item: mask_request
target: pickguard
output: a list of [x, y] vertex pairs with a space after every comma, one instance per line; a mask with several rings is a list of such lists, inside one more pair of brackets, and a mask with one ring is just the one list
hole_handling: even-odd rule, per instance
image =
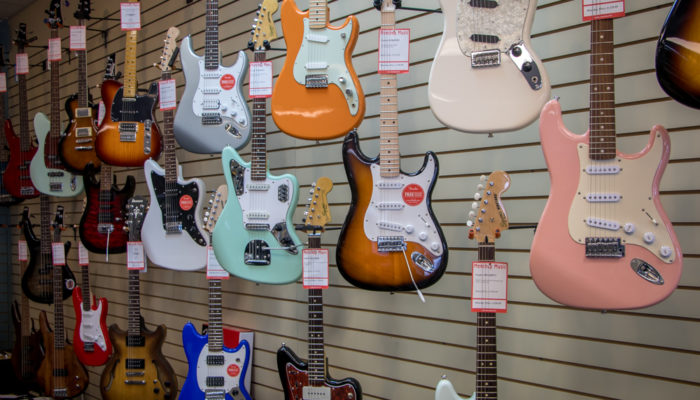
[[95, 310], [85, 311], [82, 307], [82, 301], [81, 304], [81, 312], [80, 337], [84, 344], [91, 342], [96, 344], [102, 351], [106, 351], [106, 342], [103, 331], [101, 330], [100, 321], [100, 317], [102, 313], [102, 303], [98, 302], [98, 308]]
[[[304, 400], [303, 391], [304, 386], [309, 386], [308, 372], [307, 370], [299, 368], [290, 362], [288, 362], [285, 369], [287, 380], [287, 384], [290, 394], [290, 400]], [[324, 386], [331, 389], [330, 400], [356, 400], [359, 398], [352, 384], [346, 383], [337, 385], [329, 383], [326, 379], [324, 382]]]
[[[240, 86], [242, 82], [243, 66], [248, 63], [244, 53], [240, 52], [236, 63], [229, 67], [219, 66], [217, 70], [206, 69], [204, 57], [198, 60], [199, 76], [198, 85], [193, 97], [192, 108], [194, 115], [200, 118], [207, 113], [215, 113], [219, 114], [228, 121], [233, 121], [240, 129], [247, 129], [249, 122], [247, 106], [240, 96]], [[231, 82], [230, 77], [223, 78], [227, 75], [233, 77], [234, 82]]]
[[157, 90], [157, 83], [153, 82], [149, 87], [149, 95], [137, 95], [134, 101], [129, 103], [128, 109], [124, 108], [123, 95], [123, 87], [119, 88], [114, 96], [111, 108], [111, 112], [110, 116], [112, 121], [133, 122], [143, 122], [153, 120], [152, 111], [155, 105]]
[[[231, 353], [223, 351], [219, 352], [210, 352], [207, 344], [205, 344], [200, 353], [197, 362], [197, 384], [200, 390], [204, 392], [208, 389], [215, 389], [222, 390], [229, 394], [234, 389], [240, 390], [240, 379], [245, 376], [246, 361], [249, 356], [247, 346], [242, 346], [236, 351]], [[207, 365], [207, 355], [224, 356], [224, 361], [223, 365]], [[207, 377], [223, 377], [223, 385], [219, 385], [213, 386], [207, 385]]]
[[[194, 241], [201, 246], [206, 246], [206, 241], [196, 223], [196, 218], [197, 204], [199, 197], [199, 189], [195, 181], [188, 184], [182, 185], [177, 182], [175, 186], [176, 192], [174, 196], [174, 209], [169, 211], [175, 215], [174, 221], [181, 223], [183, 233], [187, 232]], [[158, 204], [161, 211], [163, 229], [167, 234], [168, 230], [166, 225], [167, 219], [167, 211], [165, 191], [165, 177], [160, 175], [155, 171], [151, 171], [151, 180]], [[190, 204], [182, 201], [183, 196], [189, 196]], [[183, 209], [183, 204], [190, 209]]]
[[[514, 0], [494, 2], [499, 4], [494, 8], [472, 6], [470, 0], [457, 0], [456, 27], [457, 41], [461, 50], [466, 56], [470, 56], [474, 52], [497, 49], [504, 53], [513, 45], [523, 40], [523, 30], [531, 0]], [[478, 42], [471, 39], [472, 35], [489, 35], [496, 36], [499, 40], [495, 43], [488, 43]]]

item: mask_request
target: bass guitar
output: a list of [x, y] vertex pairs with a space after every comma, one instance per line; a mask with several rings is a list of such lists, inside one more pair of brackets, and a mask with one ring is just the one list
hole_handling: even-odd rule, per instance
[[[101, 95], [105, 105], [105, 117], [99, 129], [96, 141], [96, 151], [98, 156], [103, 162], [113, 165], [131, 167], [141, 167], [148, 158], [158, 159], [161, 151], [161, 137], [153, 115], [153, 111], [158, 97], [158, 82], [152, 82], [146, 95], [137, 95], [136, 66], [138, 30], [131, 30], [126, 32], [125, 60], [124, 65], [124, 86], [113, 80], [104, 81], [101, 88]], [[138, 0], [129, 0], [130, 3]]]
[[[308, 289], [308, 351], [309, 357], [308, 362], [304, 362], [289, 348], [283, 344], [277, 352], [277, 366], [286, 400], [323, 399], [343, 399], [362, 400], [362, 391], [359, 382], [353, 378], [348, 378], [341, 380], [334, 380], [327, 373], [326, 357], [324, 351], [323, 320], [323, 289], [316, 287]], [[305, 213], [304, 225], [302, 229], [308, 233], [309, 249], [321, 249], [321, 233], [325, 230], [325, 225], [331, 221], [331, 215], [328, 205], [327, 196], [333, 185], [330, 179], [325, 176], [312, 185], [310, 202]]]
[[[23, 199], [36, 198], [40, 193], [33, 184], [30, 173], [30, 164], [37, 150], [30, 139], [27, 94], [26, 74], [16, 74], [18, 83], [19, 105], [20, 131], [19, 138], [15, 135], [10, 119], [6, 119], [4, 125], [4, 131], [9, 149], [10, 157], [3, 176], [4, 188], [14, 197]], [[17, 54], [25, 53], [24, 47], [37, 38], [27, 39], [26, 34], [26, 24], [20, 23], [16, 38], [14, 42], [17, 47]]]
[[[478, 243], [478, 261], [495, 261], [495, 239], [499, 238], [503, 230], [508, 229], [508, 219], [501, 202], [501, 194], [508, 189], [510, 182], [509, 176], [504, 171], [494, 171], [479, 187], [482, 191], [481, 195], [476, 197], [480, 199], [476, 211], [472, 210], [468, 222], [470, 239], [476, 239]], [[476, 343], [476, 389], [474, 393], [468, 400], [497, 400], [497, 351], [496, 314], [492, 312], [477, 312]], [[435, 400], [463, 400], [456, 392], [451, 382], [443, 376], [436, 387]]]
[[[46, 312], [41, 310], [40, 317], [40, 328], [43, 340], [43, 346], [46, 353], [38, 371], [37, 381], [45, 393], [56, 399], [77, 397], [85, 391], [88, 385], [89, 377], [86, 369], [78, 360], [72, 346], [66, 342], [64, 325], [63, 304], [63, 294], [64, 290], [62, 268], [54, 264], [52, 268], [52, 288], [54, 311], [54, 330], [50, 330]], [[61, 231], [63, 227], [63, 206], [58, 206], [53, 240], [57, 243], [61, 243]]]
[[298, 9], [294, 0], [283, 0], [281, 7], [281, 21], [287, 52], [285, 62], [274, 86], [271, 101], [272, 116], [277, 126], [285, 133], [298, 138], [317, 140], [336, 138], [359, 126], [364, 117], [365, 109], [365, 99], [359, 80], [351, 62], [352, 55], [359, 33], [359, 24], [356, 16], [348, 16], [341, 26], [332, 26], [329, 22], [328, 0], [314, 0], [309, 2], [309, 10], [303, 13]]
[[[103, 400], [141, 399], [162, 400], [171, 400], [176, 398], [178, 388], [177, 377], [160, 350], [165, 340], [166, 330], [165, 324], [158, 326], [155, 331], [147, 330], [144, 320], [140, 312], [140, 270], [130, 268], [128, 292], [129, 299], [128, 312], [128, 331], [122, 331], [115, 323], [109, 327], [109, 336], [115, 351], [103, 370], [100, 381], [100, 391]], [[139, 241], [141, 237], [141, 228], [143, 221], [146, 203], [142, 197], [136, 196], [128, 200], [127, 209], [127, 225], [130, 241]]]
[[81, 265], [81, 271], [82, 281], [80, 286], [75, 288], [72, 294], [73, 305], [75, 313], [76, 321], [73, 337], [73, 345], [76, 355], [82, 364], [92, 366], [99, 366], [105, 364], [112, 353], [112, 345], [109, 339], [106, 323], [106, 319], [108, 311], [108, 303], [106, 298], [97, 298], [90, 293], [89, 270], [87, 265]]
[[[236, 348], [232, 349], [223, 345], [221, 278], [208, 277], [209, 295], [209, 321], [206, 334], [200, 335], [192, 323], [188, 322], [184, 327], [182, 333], [182, 339], [189, 366], [186, 380], [181, 391], [181, 397], [186, 399], [201, 400], [219, 399], [218, 400], [251, 399], [243, 383], [247, 374], [251, 355], [251, 351], [248, 341], [242, 339]], [[205, 229], [211, 234], [218, 219], [219, 212], [227, 198], [227, 185], [221, 185], [214, 194], [206, 220]]]
[[[86, 168], [90, 164], [95, 168], [99, 168], [102, 162], [97, 156], [95, 150], [95, 139], [97, 135], [97, 107], [92, 105], [87, 85], [87, 61], [86, 50], [76, 50], [78, 69], [78, 93], [69, 97], [64, 105], [70, 123], [61, 138], [59, 144], [59, 155], [62, 163], [66, 169], [79, 174], [83, 174]], [[80, 0], [77, 11], [73, 15], [78, 20], [81, 26], [85, 26], [86, 21], [90, 19], [90, 0]]]
[[[51, 83], [50, 87], [51, 121], [42, 113], [35, 114], [34, 123], [34, 128], [39, 144], [37, 153], [33, 158], [30, 165], [30, 176], [36, 188], [42, 193], [58, 197], [73, 197], [82, 192], [84, 188], [82, 180], [66, 170], [59, 157], [58, 150], [61, 133], [59, 81], [60, 77], [59, 69], [60, 61], [46, 61], [50, 63]], [[60, 7], [60, 0], [50, 0], [49, 16], [47, 23], [51, 30], [51, 39], [60, 39], [58, 29], [63, 26]]]
[[550, 83], [542, 63], [534, 52], [530, 42], [530, 33], [537, 4], [536, 0], [486, 1], [452, 0], [440, 0], [444, 21], [443, 35], [431, 68], [428, 84], [428, 96], [431, 109], [438, 120], [456, 130], [475, 133], [485, 133], [516, 130], [534, 121], [545, 102], [550, 98]]
[[[0, 134], [0, 206], [8, 206], [16, 204], [22, 201], [23, 199], [14, 197], [6, 190], [4, 182], [4, 174], [6, 173], [10, 157], [10, 151], [6, 136]], [[5, 126], [5, 97], [2, 93], [0, 100], [0, 121], [2, 121], [2, 126]], [[0, 46], [0, 71], [6, 71], [4, 60], [4, 48]], [[10, 125], [10, 131], [11, 129], [11, 123]], [[13, 131], [12, 134], [14, 136]]]
[[[429, 287], [441, 277], [446, 267], [448, 250], [442, 231], [434, 216], [430, 203], [431, 195], [438, 176], [438, 163], [436, 155], [431, 151], [426, 153], [422, 168], [414, 174], [408, 174], [400, 170], [397, 79], [395, 74], [381, 74], [380, 79], [380, 150], [377, 158], [371, 160], [361, 152], [356, 131], [350, 132], [343, 143], [343, 160], [352, 194], [351, 206], [340, 234], [336, 256], [337, 266], [342, 275], [352, 284], [365, 289], [392, 291]], [[392, 28], [395, 24], [395, 6], [391, 0], [384, 0], [381, 8], [382, 28]]]
[[186, 85], [174, 121], [174, 131], [176, 139], [183, 148], [193, 153], [219, 153], [226, 145], [238, 149], [244, 147], [249, 141], [251, 115], [242, 93], [241, 86], [248, 71], [248, 60], [244, 51], [239, 51], [235, 65], [222, 67], [219, 46], [218, 0], [206, 0], [205, 48], [203, 57], [197, 56], [192, 47], [192, 38], [188, 35], [182, 41], [180, 47], [180, 57]]
[[[293, 228], [292, 219], [298, 196], [298, 184], [295, 177], [289, 174], [272, 176], [267, 169], [266, 136], [266, 98], [254, 98], [253, 106], [251, 162], [247, 164], [233, 148], [227, 146], [222, 153], [222, 163], [228, 189], [228, 199], [213, 233], [212, 242], [216, 258], [224, 269], [239, 277], [261, 283], [274, 284], [284, 284], [296, 281], [301, 276], [301, 255], [299, 250], [302, 245]], [[276, 37], [271, 15], [278, 9], [276, 0], [264, 0], [253, 31], [253, 40], [250, 44], [254, 52], [255, 62], [265, 61], [266, 44]]]
[[682, 255], [679, 243], [659, 198], [659, 184], [670, 156], [670, 140], [667, 131], [659, 125], [652, 127], [648, 143], [638, 154], [624, 154], [616, 150], [613, 55], [613, 22], [609, 18], [591, 22], [590, 103], [589, 130], [585, 135], [577, 135], [565, 129], [559, 102], [553, 99], [543, 108], [540, 119], [540, 137], [551, 180], [550, 194], [532, 243], [530, 265], [533, 279], [540, 290], [555, 301], [570, 306], [593, 309], [629, 309], [649, 306], [666, 298], [677, 286], [682, 272]]
[[700, 109], [700, 62], [700, 4], [696, 1], [676, 0], [663, 26], [656, 50], [656, 73], [658, 81], [664, 91], [673, 98], [683, 104], [693, 108]]
[[[202, 203], [206, 190], [202, 179], [183, 179], [178, 170], [175, 152], [175, 140], [173, 132], [173, 110], [163, 110], [165, 169], [161, 168], [155, 160], [147, 160], [144, 165], [144, 172], [150, 196], [150, 205], [143, 224], [143, 245], [148, 258], [154, 263], [163, 267], [179, 270], [195, 270], [206, 266], [207, 257], [208, 235], [203, 231], [201, 219]], [[176, 40], [180, 30], [172, 26], [168, 31], [159, 67], [162, 72], [162, 81], [170, 79]]]

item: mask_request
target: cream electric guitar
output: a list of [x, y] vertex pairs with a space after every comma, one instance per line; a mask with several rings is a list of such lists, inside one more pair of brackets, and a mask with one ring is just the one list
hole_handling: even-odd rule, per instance
[[550, 84], [545, 70], [532, 49], [530, 42], [530, 32], [536, 8], [537, 0], [439, 0], [444, 16], [444, 27], [442, 39], [430, 71], [428, 92], [430, 106], [437, 119], [447, 126], [460, 131], [476, 133], [486, 133], [515, 130], [525, 126], [536, 119], [543, 105], [550, 98]]

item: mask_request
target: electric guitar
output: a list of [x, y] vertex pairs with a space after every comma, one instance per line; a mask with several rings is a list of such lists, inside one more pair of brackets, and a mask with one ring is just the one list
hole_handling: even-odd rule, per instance
[[[227, 146], [222, 153], [222, 163], [228, 189], [228, 200], [213, 233], [212, 240], [216, 258], [224, 269], [239, 277], [261, 283], [274, 284], [284, 284], [296, 281], [301, 276], [301, 258], [300, 249], [302, 245], [293, 228], [292, 219], [298, 196], [298, 184], [295, 177], [289, 174], [274, 176], [268, 172], [266, 157], [266, 98], [254, 98], [253, 107], [251, 162], [247, 164], [233, 148]], [[266, 43], [277, 37], [271, 15], [278, 9], [276, 0], [263, 0], [253, 33], [253, 40], [250, 45], [254, 50], [254, 61], [265, 61]]]
[[[302, 361], [290, 348], [283, 344], [277, 352], [277, 366], [286, 400], [326, 399], [362, 400], [362, 391], [359, 382], [353, 378], [348, 378], [341, 380], [334, 380], [327, 373], [326, 357], [324, 351], [323, 320], [323, 293], [321, 288], [308, 288], [308, 351], [309, 357], [307, 362]], [[306, 211], [303, 230], [308, 232], [309, 248], [316, 249], [321, 249], [321, 232], [325, 230], [325, 225], [331, 221], [331, 216], [327, 199], [327, 195], [332, 188], [333, 184], [329, 178], [323, 177], [312, 185], [310, 201]]]
[[[173, 110], [163, 110], [165, 169], [161, 168], [155, 160], [147, 160], [144, 165], [144, 172], [150, 196], [150, 205], [143, 224], [143, 245], [149, 259], [154, 263], [163, 267], [180, 270], [195, 270], [206, 266], [207, 256], [208, 235], [202, 230], [201, 213], [203, 198], [206, 192], [203, 181], [197, 178], [185, 180], [178, 171], [175, 149], [175, 140], [173, 132]], [[162, 72], [162, 80], [170, 79], [172, 64], [174, 60], [175, 45], [179, 30], [172, 26], [168, 31], [159, 67]]]
[[481, 1], [455, 0], [440, 0], [444, 21], [443, 35], [431, 68], [428, 84], [428, 96], [431, 109], [438, 120], [456, 130], [475, 133], [485, 133], [516, 130], [534, 121], [545, 102], [550, 99], [550, 83], [542, 63], [534, 52], [530, 42], [530, 33], [537, 4], [537, 0]]
[[656, 73], [659, 83], [664, 91], [676, 100], [689, 107], [700, 108], [700, 61], [700, 4], [696, 1], [676, 0], [663, 26], [656, 50]]
[[[112, 165], [123, 166], [141, 167], [148, 158], [158, 159], [161, 151], [161, 137], [153, 115], [153, 111], [158, 97], [158, 82], [152, 82], [146, 95], [137, 95], [136, 66], [138, 30], [131, 30], [126, 32], [126, 38], [124, 72], [124, 87], [118, 82], [110, 80], [103, 82], [101, 89], [101, 95], [105, 105], [105, 117], [99, 129], [96, 141], [96, 149], [98, 157], [104, 162]], [[129, 2], [138, 2], [135, 0], [129, 0]]]
[[[84, 188], [82, 180], [66, 170], [59, 158], [58, 151], [61, 133], [60, 110], [60, 97], [59, 90], [60, 84], [59, 61], [48, 61], [51, 68], [51, 78], [50, 95], [51, 103], [50, 120], [41, 112], [35, 114], [34, 123], [34, 128], [39, 145], [37, 153], [32, 159], [30, 166], [30, 175], [33, 183], [40, 192], [49, 195], [59, 197], [72, 197], [82, 192]], [[60, 6], [60, 0], [50, 0], [50, 7], [47, 23], [51, 30], [51, 39], [60, 38], [58, 30], [62, 25], [62, 20]]]
[[[66, 169], [79, 174], [83, 174], [86, 168], [90, 163], [95, 168], [99, 168], [102, 162], [97, 156], [95, 150], [95, 139], [97, 135], [97, 107], [92, 105], [87, 85], [87, 63], [86, 50], [76, 50], [78, 69], [78, 93], [71, 96], [66, 100], [65, 109], [70, 123], [61, 138], [59, 144], [59, 154], [62, 163]], [[86, 20], [90, 20], [90, 0], [79, 0], [78, 9], [73, 16], [78, 19], [81, 26], [85, 26]]]
[[248, 59], [243, 51], [238, 51], [238, 57], [235, 64], [227, 67], [221, 65], [221, 57], [219, 53], [219, 43], [218, 0], [207, 0], [206, 7], [205, 48], [203, 57], [197, 56], [192, 47], [192, 42], [189, 35], [182, 40], [180, 47], [181, 62], [186, 84], [174, 121], [174, 130], [176, 139], [184, 149], [196, 153], [219, 153], [226, 145], [239, 149], [245, 146], [249, 140], [251, 116], [241, 89], [248, 69]]
[[[188, 322], [184, 327], [182, 333], [182, 339], [189, 366], [186, 380], [181, 391], [181, 398], [185, 399], [202, 400], [229, 400], [240, 399], [251, 400], [251, 396], [247, 392], [243, 383], [248, 370], [251, 354], [249, 343], [243, 339], [235, 349], [227, 348], [223, 344], [221, 279], [208, 277], [209, 293], [209, 322], [206, 333], [200, 336], [192, 323]], [[219, 212], [227, 198], [227, 185], [220, 185], [211, 201], [211, 207], [206, 217], [205, 229], [211, 233], [218, 219]]]
[[[446, 267], [448, 249], [441, 229], [435, 218], [430, 203], [430, 199], [438, 174], [438, 163], [436, 155], [431, 151], [426, 153], [422, 168], [414, 174], [407, 174], [400, 169], [397, 78], [395, 74], [381, 74], [380, 79], [380, 96], [382, 100], [380, 107], [380, 149], [378, 158], [370, 159], [361, 152], [356, 131], [350, 132], [343, 143], [343, 160], [352, 194], [351, 206], [340, 234], [336, 256], [337, 266], [342, 275], [352, 284], [365, 289], [393, 291], [429, 287], [441, 277]], [[395, 7], [391, 0], [384, 0], [381, 8], [382, 28], [392, 28], [395, 24]]]
[[[501, 202], [501, 194], [508, 189], [510, 182], [509, 175], [502, 171], [494, 171], [479, 187], [482, 191], [476, 211], [472, 210], [468, 222], [470, 239], [476, 239], [478, 243], [478, 261], [495, 261], [495, 251], [494, 240], [499, 238], [503, 230], [508, 229], [508, 219]], [[497, 400], [497, 355], [496, 314], [492, 312], [477, 312], [476, 359], [476, 392], [467, 400]], [[436, 387], [435, 400], [461, 400], [450, 381], [443, 376]]]
[[332, 26], [329, 22], [328, 0], [313, 0], [309, 2], [309, 10], [303, 13], [298, 9], [294, 0], [283, 0], [281, 7], [281, 22], [287, 50], [286, 60], [274, 86], [271, 102], [272, 116], [277, 126], [285, 133], [298, 138], [317, 140], [339, 137], [360, 125], [365, 113], [365, 99], [360, 83], [351, 62], [352, 55], [359, 33], [359, 24], [356, 16], [348, 16], [341, 26]]
[[[153, 331], [147, 330], [144, 320], [140, 312], [140, 272], [136, 269], [130, 269], [128, 293], [129, 298], [128, 313], [128, 330], [123, 332], [115, 323], [109, 327], [109, 335], [115, 351], [103, 370], [100, 381], [101, 397], [106, 400], [141, 399], [164, 400], [175, 399], [178, 387], [177, 378], [172, 368], [160, 351], [165, 340], [167, 327], [160, 325]], [[141, 231], [146, 205], [145, 199], [139, 196], [129, 199], [127, 207], [129, 241], [140, 241]]]
[[[4, 182], [4, 174], [6, 173], [11, 154], [8, 145], [7, 139], [4, 135], [0, 135], [0, 206], [8, 206], [16, 204], [22, 201], [23, 199], [14, 197], [6, 190]], [[0, 121], [2, 121], [2, 126], [5, 126], [5, 96], [0, 93]], [[4, 48], [0, 45], [0, 72], [6, 71], [5, 64], [5, 53]], [[13, 132], [10, 133], [14, 136]], [[11, 129], [11, 123], [10, 125], [10, 131]]]
[[595, 309], [624, 309], [645, 307], [663, 300], [676, 288], [682, 272], [682, 255], [679, 243], [659, 199], [659, 185], [670, 154], [670, 139], [665, 129], [658, 125], [652, 127], [648, 143], [640, 153], [628, 155], [616, 150], [613, 55], [613, 20], [592, 20], [591, 27], [590, 107], [589, 130], [585, 135], [576, 135], [564, 128], [559, 101], [551, 100], [542, 111], [540, 121], [540, 137], [551, 180], [550, 194], [532, 243], [530, 265], [533, 280], [542, 292], [559, 303], [576, 307]]
[[[6, 190], [14, 197], [24, 199], [35, 198], [41, 193], [35, 188], [30, 175], [29, 167], [37, 149], [32, 143], [30, 137], [27, 101], [27, 93], [26, 74], [16, 74], [18, 83], [19, 105], [20, 131], [19, 138], [15, 135], [10, 119], [5, 119], [4, 130], [9, 149], [10, 157], [3, 176], [3, 182]], [[26, 39], [26, 24], [20, 22], [15, 42], [18, 54], [25, 53], [24, 47], [37, 38]]]
[[[43, 346], [46, 353], [38, 371], [37, 380], [44, 392], [55, 399], [76, 397], [83, 393], [87, 388], [89, 377], [86, 369], [78, 360], [71, 345], [66, 342], [65, 335], [63, 309], [63, 293], [64, 289], [62, 273], [62, 269], [58, 266], [52, 266], [52, 278], [54, 314], [54, 330], [50, 330], [46, 312], [41, 310], [40, 317], [40, 328], [43, 340]], [[53, 240], [57, 243], [61, 243], [61, 231], [63, 227], [63, 206], [58, 206]]]

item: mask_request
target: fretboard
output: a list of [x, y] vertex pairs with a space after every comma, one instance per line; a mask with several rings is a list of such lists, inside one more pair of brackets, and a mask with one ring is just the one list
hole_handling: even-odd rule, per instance
[[590, 112], [589, 117], [590, 137], [589, 158], [596, 160], [608, 160], [616, 158], [615, 100], [614, 95], [614, 60], [613, 23], [612, 19], [591, 21], [590, 89]]
[[40, 198], [40, 237], [41, 259], [41, 263], [39, 267], [39, 271], [49, 271], [51, 267], [52, 263], [51, 229], [49, 196], [41, 193]]
[[[63, 275], [61, 266], [54, 265], [52, 266], [53, 276], [53, 292], [54, 314], [54, 349], [58, 350], [65, 348], [65, 335], [63, 309]], [[61, 242], [61, 226], [55, 226], [53, 240], [57, 243]], [[56, 365], [63, 365], [62, 362]]]
[[[84, 108], [88, 107], [89, 102], [87, 84], [87, 73], [86, 50], [76, 50], [78, 65], [78, 100], [77, 98], [79, 108]], [[80, 25], [85, 26], [85, 20], [80, 19]]]
[[141, 334], [140, 325], [140, 274], [139, 270], [129, 270], [128, 283], [128, 336], [138, 336]]
[[[51, 66], [50, 109], [50, 136], [47, 140], [47, 145], [46, 154], [49, 154], [58, 157], [58, 149], [57, 147], [61, 132], [60, 119], [61, 119], [60, 108], [60, 96], [59, 92], [60, 82], [60, 76], [59, 69], [60, 61], [51, 61]], [[60, 38], [58, 31], [58, 28], [51, 28], [51, 38]]]
[[205, 69], [218, 69], [219, 63], [219, 35], [218, 28], [219, 30], [218, 15], [218, 0], [207, 0], [206, 9], [205, 47]]
[[215, 352], [219, 352], [223, 350], [223, 339], [222, 316], [222, 303], [221, 280], [217, 279], [209, 279], [209, 318], [207, 331], [209, 351]]
[[[476, 387], [476, 400], [497, 399], [497, 357], [496, 334], [496, 318], [495, 313], [477, 312], [477, 344]], [[493, 243], [479, 243], [478, 251], [479, 255], [479, 261], [495, 261], [495, 248]]]
[[[0, 162], [7, 162], [9, 159], [9, 151], [6, 138], [4, 134], [0, 134]], [[5, 96], [0, 94], [0, 121], [2, 121], [4, 127], [5, 115]], [[3, 187], [3, 183], [0, 181], [0, 188]]]
[[[325, 377], [325, 364], [324, 341], [323, 318], [323, 296], [322, 289], [308, 289], [308, 374], [309, 384], [316, 387], [324, 385]], [[309, 248], [320, 248], [320, 234], [309, 234]]]
[[[29, 339], [31, 335], [30, 314], [30, 306], [28, 297], [22, 293], [20, 301], [21, 341], [20, 345], [21, 347], [21, 376], [27, 378], [31, 376], [31, 365], [29, 356], [30, 350], [30, 343]], [[20, 261], [20, 276], [24, 276], [27, 266], [27, 261]]]
[[[23, 153], [29, 150], [31, 146], [29, 128], [29, 119], [27, 101], [27, 95], [26, 74], [16, 74], [18, 79], [19, 99], [20, 130], [19, 134], [20, 140], [20, 148]], [[24, 45], [18, 45], [17, 53], [24, 53]]]
[[309, 28], [314, 29], [325, 29], [328, 22], [328, 9], [327, 0], [309, 0]]
[[98, 215], [98, 223], [105, 224], [112, 223], [111, 206], [111, 195], [112, 177], [111, 166], [105, 163], [104, 162], [101, 167], [100, 176], [99, 204]]
[[[176, 145], [173, 128], [174, 114], [174, 110], [163, 110], [163, 124], [164, 128], [163, 137], [165, 168], [165, 172], [166, 194], [168, 188], [177, 184], [177, 165], [175, 149], [176, 149]], [[172, 77], [170, 71], [163, 71], [161, 79], [166, 81]]]
[[[254, 98], [253, 100], [251, 144], [251, 180], [265, 180], [267, 171], [266, 154], [266, 98]], [[266, 60], [266, 56], [265, 51], [256, 50], [254, 54], [254, 58], [256, 62], [261, 62]]]
[[[131, 30], [126, 32], [125, 58], [124, 67], [124, 75], [123, 98], [135, 98], [137, 89], [136, 70], [137, 44], [138, 32], [137, 30]], [[132, 3], [138, 1], [134, 0], [128, 0]]]
[[81, 276], [82, 280], [81, 287], [81, 293], [83, 297], [83, 311], [91, 311], [91, 298], [89, 276], [89, 269], [87, 265], [83, 265], [81, 268]]
[[[396, 74], [380, 74], [380, 150], [379, 154], [380, 160], [380, 175], [384, 178], [390, 178], [399, 176], [400, 172], [399, 136], [398, 121], [398, 100], [397, 79]], [[395, 15], [394, 11], [382, 11], [381, 16], [381, 29], [395, 29]]]

